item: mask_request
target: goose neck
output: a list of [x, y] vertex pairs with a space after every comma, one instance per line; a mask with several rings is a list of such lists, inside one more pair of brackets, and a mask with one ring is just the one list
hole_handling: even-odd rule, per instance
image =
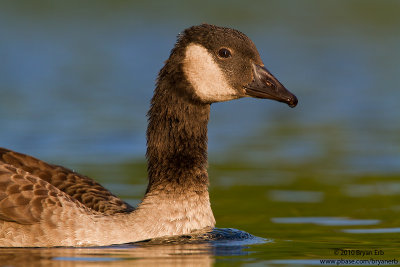
[[180, 95], [178, 90], [168, 90], [161, 82], [156, 89], [151, 103], [151, 107], [148, 114], [149, 118], [149, 122], [147, 132], [147, 151], [149, 186], [148, 184], [147, 193], [154, 190], [161, 189], [166, 193], [178, 193], [191, 191], [200, 192], [204, 192], [208, 190], [207, 158], [207, 126], [209, 118], [210, 105], [200, 103]]

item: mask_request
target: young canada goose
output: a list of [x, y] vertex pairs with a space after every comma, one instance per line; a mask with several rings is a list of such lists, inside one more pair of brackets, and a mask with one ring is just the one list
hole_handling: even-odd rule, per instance
[[271, 99], [286, 103], [292, 107], [296, 106], [297, 100], [265, 67], [252, 41], [244, 34], [236, 30], [204, 24], [186, 29], [178, 38], [177, 42], [164, 66], [160, 71], [148, 115], [147, 144], [148, 176], [149, 181], [145, 196], [138, 207], [134, 208], [117, 197], [92, 179], [60, 166], [49, 164], [30, 156], [0, 148], [0, 247], [98, 246], [125, 243], [165, 236], [188, 234], [196, 230], [211, 229], [216, 224], [210, 205], [208, 189], [207, 158], [207, 126], [210, 110], [210, 104], [248, 96]]

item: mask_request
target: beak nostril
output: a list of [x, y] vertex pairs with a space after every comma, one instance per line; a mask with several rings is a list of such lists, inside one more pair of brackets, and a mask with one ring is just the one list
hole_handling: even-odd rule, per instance
[[258, 65], [253, 63], [252, 67], [253, 75], [253, 81], [245, 86], [245, 94], [249, 96], [260, 98], [276, 100], [276, 101], [283, 102], [287, 104], [291, 107], [295, 107], [297, 104], [297, 98], [284, 87], [265, 67]]
[[266, 86], [272, 88], [272, 89], [276, 89], [276, 87], [274, 83], [268, 80], [265, 81]]

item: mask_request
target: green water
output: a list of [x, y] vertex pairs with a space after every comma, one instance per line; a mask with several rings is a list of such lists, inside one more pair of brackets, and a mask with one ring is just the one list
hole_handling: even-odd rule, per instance
[[250, 36], [258, 48], [266, 66], [292, 92], [299, 98], [299, 105], [293, 110], [280, 103], [255, 99], [245, 99], [212, 105], [209, 129], [209, 168], [211, 201], [218, 228], [235, 228], [264, 239], [260, 242], [243, 241], [210, 242], [190, 244], [138, 244], [104, 248], [0, 249], [0, 265], [12, 266], [67, 265], [105, 265], [242, 266], [322, 265], [320, 259], [367, 260], [400, 260], [400, 104], [400, 1], [326, 1], [300, 0], [296, 1], [171, 1], [88, 1], [84, 3], [72, 1], [12, 1], [0, 3], [0, 146], [35, 156], [52, 163], [63, 165], [94, 178], [117, 195], [134, 205], [140, 202], [146, 187], [145, 140], [146, 116], [157, 73], [174, 44], [177, 33], [188, 26], [205, 22], [237, 28]]
[[[271, 171], [268, 167], [232, 163], [232, 164], [210, 164], [211, 187], [210, 191], [212, 204], [218, 227], [229, 227], [246, 231], [256, 236], [264, 238], [263, 242], [247, 242], [227, 241], [223, 243], [208, 242], [199, 244], [177, 244], [122, 246], [104, 248], [54, 249], [1, 249], [0, 259], [7, 263], [25, 265], [28, 261], [38, 264], [70, 264], [83, 265], [92, 263], [98, 265], [161, 264], [179, 266], [207, 266], [215, 264], [225, 266], [293, 265], [319, 265], [320, 259], [369, 260], [390, 260], [399, 258], [399, 220], [396, 215], [399, 211], [399, 190], [398, 175], [332, 175], [321, 178], [321, 174], [302, 167]], [[145, 164], [132, 164], [91, 165], [79, 166], [80, 170], [95, 177], [109, 188], [132, 204], [138, 203], [144, 192], [145, 172]], [[103, 177], [113, 177], [114, 174], [119, 179], [113, 179], [114, 183]]]

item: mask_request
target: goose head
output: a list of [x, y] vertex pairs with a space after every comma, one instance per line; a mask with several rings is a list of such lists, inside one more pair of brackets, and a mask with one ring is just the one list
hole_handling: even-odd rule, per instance
[[[203, 24], [198, 26], [194, 26], [185, 30], [179, 37], [176, 45], [171, 54], [169, 61], [180, 61], [180, 71], [190, 86], [187, 86], [191, 92], [185, 92], [190, 94], [192, 98], [202, 103], [209, 103], [220, 102], [245, 97], [252, 97], [270, 99], [285, 103], [292, 107], [297, 105], [297, 97], [291, 93], [266, 69], [254, 43], [245, 35], [237, 30], [207, 24]], [[177, 59], [173, 57], [179, 55]]]

